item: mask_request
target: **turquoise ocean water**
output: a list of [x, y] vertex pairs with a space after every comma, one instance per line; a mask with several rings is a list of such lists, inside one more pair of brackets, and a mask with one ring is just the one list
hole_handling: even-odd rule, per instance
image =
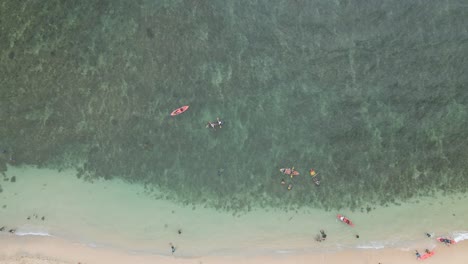
[[[439, 194], [435, 197], [412, 200], [399, 206], [379, 207], [368, 213], [352, 212], [348, 209], [329, 212], [322, 209], [307, 209], [291, 212], [256, 207], [250, 212], [239, 214], [218, 211], [214, 209], [180, 204], [159, 199], [140, 184], [130, 185], [118, 179], [85, 182], [73, 176], [77, 171], [67, 170], [60, 172], [29, 167], [10, 168], [7, 173], [8, 182], [4, 181], [5, 189], [0, 197], [2, 205], [0, 227], [3, 227], [0, 238], [8, 237], [8, 230], [15, 229], [16, 236], [47, 236], [100, 249], [109, 249], [123, 251], [129, 254], [171, 255], [169, 242], [176, 246], [175, 257], [187, 257], [220, 255], [227, 256], [245, 256], [268, 255], [287, 256], [293, 254], [335, 252], [348, 249], [371, 249], [392, 248], [409, 252], [418, 248], [433, 248], [444, 245], [434, 239], [438, 236], [450, 237], [458, 241], [468, 239], [466, 202], [468, 197], [460, 195], [443, 196]], [[355, 227], [350, 227], [336, 220], [336, 213], [344, 214], [354, 222]], [[314, 239], [321, 229], [326, 230], [327, 240], [319, 243]], [[426, 238], [425, 231], [434, 234], [434, 238]], [[16, 181], [9, 181], [14, 176]]]
[[[4, 1], [0, 9], [0, 121], [0, 169], [30, 165], [61, 170], [73, 169], [77, 172], [72, 176], [88, 182], [104, 179], [123, 180], [129, 189], [140, 186], [157, 199], [197, 208], [205, 207], [237, 216], [262, 208], [286, 213], [320, 209], [333, 215], [337, 211], [366, 214], [385, 206], [399, 206], [405, 202], [450, 194], [463, 196], [468, 187], [467, 166], [468, 79], [465, 68], [468, 63], [468, 6], [461, 1], [389, 1], [385, 2], [347, 1], [123, 1], [32, 1], [28, 2]], [[301, 174], [293, 179], [279, 173], [279, 169], [294, 166]], [[211, 130], [204, 126], [219, 117], [225, 122], [223, 129]], [[183, 105], [190, 105], [189, 111], [171, 118], [168, 113]], [[314, 185], [308, 173], [313, 167], [321, 181], [320, 187]], [[5, 193], [10, 184], [0, 183]], [[292, 191], [285, 189], [291, 183]]]

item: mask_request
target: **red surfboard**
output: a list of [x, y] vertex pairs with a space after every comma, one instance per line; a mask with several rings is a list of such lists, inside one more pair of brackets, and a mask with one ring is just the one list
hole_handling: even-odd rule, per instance
[[423, 260], [424, 260], [428, 258], [433, 256], [435, 253], [436, 252], [432, 251], [423, 255], [418, 259]]
[[170, 115], [173, 116], [175, 116], [183, 113], [189, 108], [188, 104], [187, 106], [183, 106], [178, 108], [173, 111], [172, 111]]
[[348, 224], [348, 225], [353, 227], [354, 225], [349, 219], [339, 214], [338, 213], [337, 217], [339, 220], [346, 224]]
[[456, 241], [454, 240], [442, 237], [438, 237], [437, 240], [440, 242], [445, 243], [444, 240], [446, 239], [450, 241], [450, 244], [456, 244]]

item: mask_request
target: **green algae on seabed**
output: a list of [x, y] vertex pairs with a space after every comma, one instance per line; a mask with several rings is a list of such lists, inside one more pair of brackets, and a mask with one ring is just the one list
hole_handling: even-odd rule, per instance
[[[76, 167], [84, 179], [119, 177], [166, 192], [165, 198], [178, 200], [186, 205], [203, 203], [221, 210], [241, 211], [250, 209], [252, 205], [293, 210], [309, 206], [329, 209], [346, 207], [355, 210], [367, 205], [394, 203], [419, 195], [431, 195], [436, 189], [447, 192], [467, 192], [468, 130], [468, 76], [464, 73], [468, 51], [466, 26], [468, 17], [455, 1], [427, 1], [423, 4], [397, 1], [347, 4], [343, 2], [320, 1], [192, 2], [173, 1], [23, 2], [8, 0], [2, 3], [0, 45], [5, 48], [0, 51], [2, 82], [0, 112], [0, 145], [15, 157], [15, 165], [30, 164], [54, 168]], [[287, 192], [280, 183], [279, 167], [295, 166], [302, 174], [292, 180], [294, 190]], [[321, 174], [323, 184], [317, 189], [306, 174], [311, 166]], [[220, 116], [227, 124], [215, 131], [205, 129], [203, 124]], [[188, 112], [174, 118], [169, 117], [170, 110], [185, 104], [192, 106]], [[1, 154], [0, 167], [5, 170], [10, 157]]]

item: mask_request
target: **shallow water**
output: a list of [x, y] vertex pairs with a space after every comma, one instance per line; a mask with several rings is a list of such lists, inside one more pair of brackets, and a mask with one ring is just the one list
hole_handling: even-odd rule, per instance
[[[467, 239], [467, 226], [465, 222], [467, 218], [466, 203], [468, 198], [460, 196], [429, 198], [400, 206], [380, 207], [368, 213], [353, 213], [348, 210], [335, 212], [313, 209], [287, 213], [281, 210], [269, 211], [259, 208], [245, 214], [234, 216], [228, 212], [219, 212], [209, 208], [182, 206], [169, 201], [157, 200], [141, 186], [124, 183], [120, 180], [85, 182], [76, 178], [74, 170], [60, 172], [44, 169], [24, 168], [20, 169], [10, 168], [7, 177], [16, 176], [17, 182], [8, 184], [8, 188], [0, 196], [1, 202], [7, 206], [1, 210], [2, 218], [0, 225], [5, 225], [7, 229], [16, 228], [16, 235], [50, 235], [85, 244], [91, 247], [101, 247], [118, 249], [136, 253], [170, 255], [169, 242], [175, 243], [177, 250], [177, 255], [183, 257], [213, 255], [252, 255], [268, 253], [285, 254], [293, 254], [318, 251], [333, 251], [352, 248], [391, 248], [408, 249], [421, 244], [427, 247], [433, 247], [436, 242], [424, 236], [424, 232], [433, 232], [438, 235], [454, 236], [460, 240]], [[336, 213], [343, 213], [355, 222], [355, 227], [351, 228], [336, 220]], [[320, 229], [324, 229], [328, 236], [326, 241], [319, 243], [313, 239]], [[354, 238], [356, 234], [360, 235], [359, 239]], [[180, 229], [182, 234], [176, 233]]]
[[[79, 177], [94, 180], [99, 177], [118, 178], [144, 185], [148, 191], [190, 207], [206, 206], [237, 214], [260, 207], [294, 211], [303, 207], [333, 210], [345, 208], [358, 212], [363, 208], [395, 203], [421, 195], [433, 196], [437, 193], [465, 192], [468, 186], [467, 174], [468, 76], [465, 72], [468, 54], [467, 9], [460, 1], [442, 1], [353, 3], [344, 1], [266, 1], [225, 2], [139, 1], [21, 2], [10, 0], [2, 4], [0, 67], [2, 78], [0, 117], [1, 166], [30, 164], [50, 168], [77, 168]], [[295, 166], [302, 174], [292, 180], [279, 174], [279, 168]], [[215, 131], [206, 129], [205, 124], [219, 116], [225, 121], [225, 126]], [[306, 173], [313, 167], [323, 182], [319, 189], [314, 186]], [[188, 112], [173, 118], [169, 117], [169, 112], [182, 105], [191, 105]], [[293, 184], [293, 190], [288, 192], [279, 183], [282, 177]]]

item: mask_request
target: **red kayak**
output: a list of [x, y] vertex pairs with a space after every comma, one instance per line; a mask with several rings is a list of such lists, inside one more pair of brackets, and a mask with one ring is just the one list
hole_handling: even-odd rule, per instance
[[432, 251], [423, 255], [418, 259], [423, 260], [424, 260], [433, 256], [435, 253], [436, 252]]
[[348, 224], [348, 225], [353, 227], [355, 225], [352, 222], [352, 221], [340, 214], [338, 214], [337, 217], [339, 220], [346, 224]]
[[437, 237], [439, 238], [435, 238], [440, 242], [450, 244], [456, 244], [456, 241], [454, 240], [442, 237]]
[[173, 116], [175, 116], [183, 113], [189, 108], [188, 104], [187, 106], [183, 106], [174, 110], [175, 111], [172, 111], [170, 115]]

